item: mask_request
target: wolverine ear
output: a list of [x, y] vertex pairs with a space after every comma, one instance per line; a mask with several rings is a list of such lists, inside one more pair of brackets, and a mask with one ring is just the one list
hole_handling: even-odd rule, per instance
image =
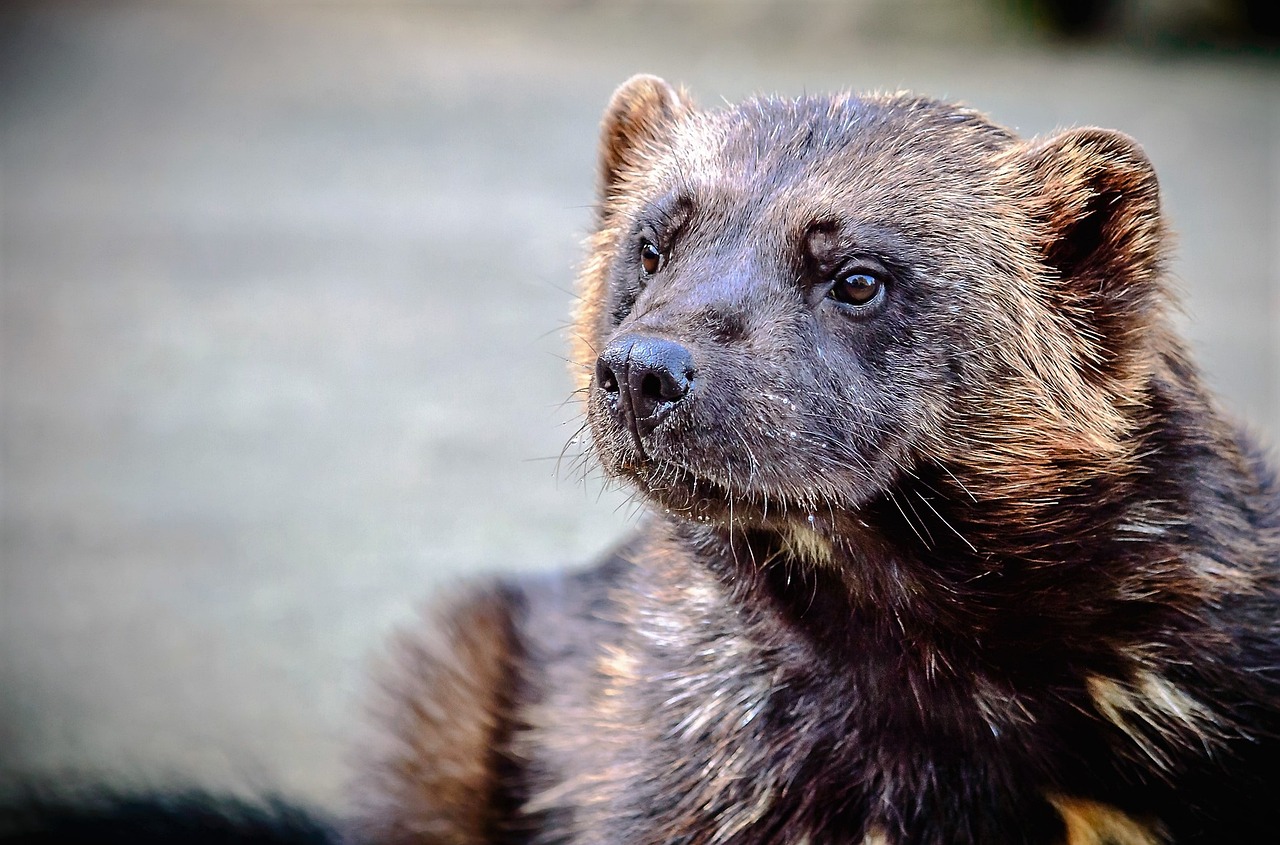
[[601, 134], [600, 171], [600, 197], [605, 200], [610, 197], [623, 169], [635, 165], [648, 149], [664, 141], [677, 121], [692, 110], [692, 104], [685, 93], [677, 90], [656, 76], [641, 74], [630, 78], [615, 91], [603, 117]]
[[1148, 157], [1134, 140], [1122, 133], [1094, 128], [1068, 130], [1049, 139], [1031, 142], [1023, 151], [1023, 163], [1032, 181], [1034, 216], [1042, 225], [1039, 245], [1042, 258], [1057, 278], [1056, 288], [1071, 319], [1086, 322], [1087, 336], [1095, 336], [1105, 357], [1113, 357], [1135, 329], [1144, 324], [1155, 302], [1160, 282], [1164, 237], [1157, 178]]

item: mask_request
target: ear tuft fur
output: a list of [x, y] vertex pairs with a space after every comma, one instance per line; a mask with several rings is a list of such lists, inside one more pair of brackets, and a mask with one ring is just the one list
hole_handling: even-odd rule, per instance
[[603, 200], [608, 198], [623, 169], [636, 161], [637, 153], [665, 138], [676, 121], [693, 109], [686, 92], [676, 89], [658, 76], [638, 74], [625, 81], [614, 93], [603, 117], [600, 150], [600, 195]]
[[1119, 132], [1093, 128], [1068, 130], [1051, 138], [1029, 143], [1023, 154], [1023, 163], [1032, 181], [1034, 215], [1041, 225], [1040, 255], [1055, 279], [1054, 292], [1064, 313], [1071, 316], [1085, 335], [1098, 343], [1096, 365], [1105, 366], [1125, 357], [1127, 340], [1152, 321], [1159, 306], [1164, 235], [1157, 178], [1147, 155], [1133, 139]]

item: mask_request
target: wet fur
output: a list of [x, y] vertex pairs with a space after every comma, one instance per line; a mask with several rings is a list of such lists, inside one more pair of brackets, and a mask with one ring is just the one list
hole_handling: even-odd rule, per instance
[[[373, 841], [444, 843], [1237, 843], [1277, 829], [1280, 786], [1280, 488], [1259, 452], [1215, 409], [1168, 320], [1164, 225], [1155, 173], [1135, 141], [1091, 128], [1025, 141], [970, 110], [909, 95], [756, 100], [707, 112], [659, 79], [638, 76], [619, 89], [604, 116], [598, 224], [583, 271], [575, 350], [596, 459], [655, 506], [630, 540], [590, 572], [500, 584], [454, 604], [408, 642], [388, 684], [394, 753], [370, 763], [362, 834]], [[693, 391], [648, 435], [630, 429], [593, 377], [596, 355], [622, 332], [642, 332], [684, 343], [698, 362]], [[890, 273], [889, 299], [874, 315], [850, 318], [823, 295], [833, 272], [851, 254], [872, 254]], [[650, 278], [637, 265], [641, 239], [661, 244], [665, 263]]]

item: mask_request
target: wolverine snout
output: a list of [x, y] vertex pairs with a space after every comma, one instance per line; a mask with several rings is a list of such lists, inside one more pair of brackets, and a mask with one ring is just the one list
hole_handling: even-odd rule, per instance
[[675, 341], [653, 336], [626, 334], [612, 340], [598, 359], [596, 367], [596, 384], [603, 391], [620, 420], [638, 436], [648, 435], [689, 392], [695, 373], [693, 357], [688, 349]]

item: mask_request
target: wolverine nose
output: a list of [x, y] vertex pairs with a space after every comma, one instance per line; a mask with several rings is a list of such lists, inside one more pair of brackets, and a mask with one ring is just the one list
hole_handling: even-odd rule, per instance
[[596, 373], [597, 385], [607, 393], [616, 395], [621, 413], [640, 435], [649, 434], [689, 391], [695, 372], [692, 354], [683, 345], [663, 338], [629, 334], [616, 338], [607, 345], [597, 362]]

